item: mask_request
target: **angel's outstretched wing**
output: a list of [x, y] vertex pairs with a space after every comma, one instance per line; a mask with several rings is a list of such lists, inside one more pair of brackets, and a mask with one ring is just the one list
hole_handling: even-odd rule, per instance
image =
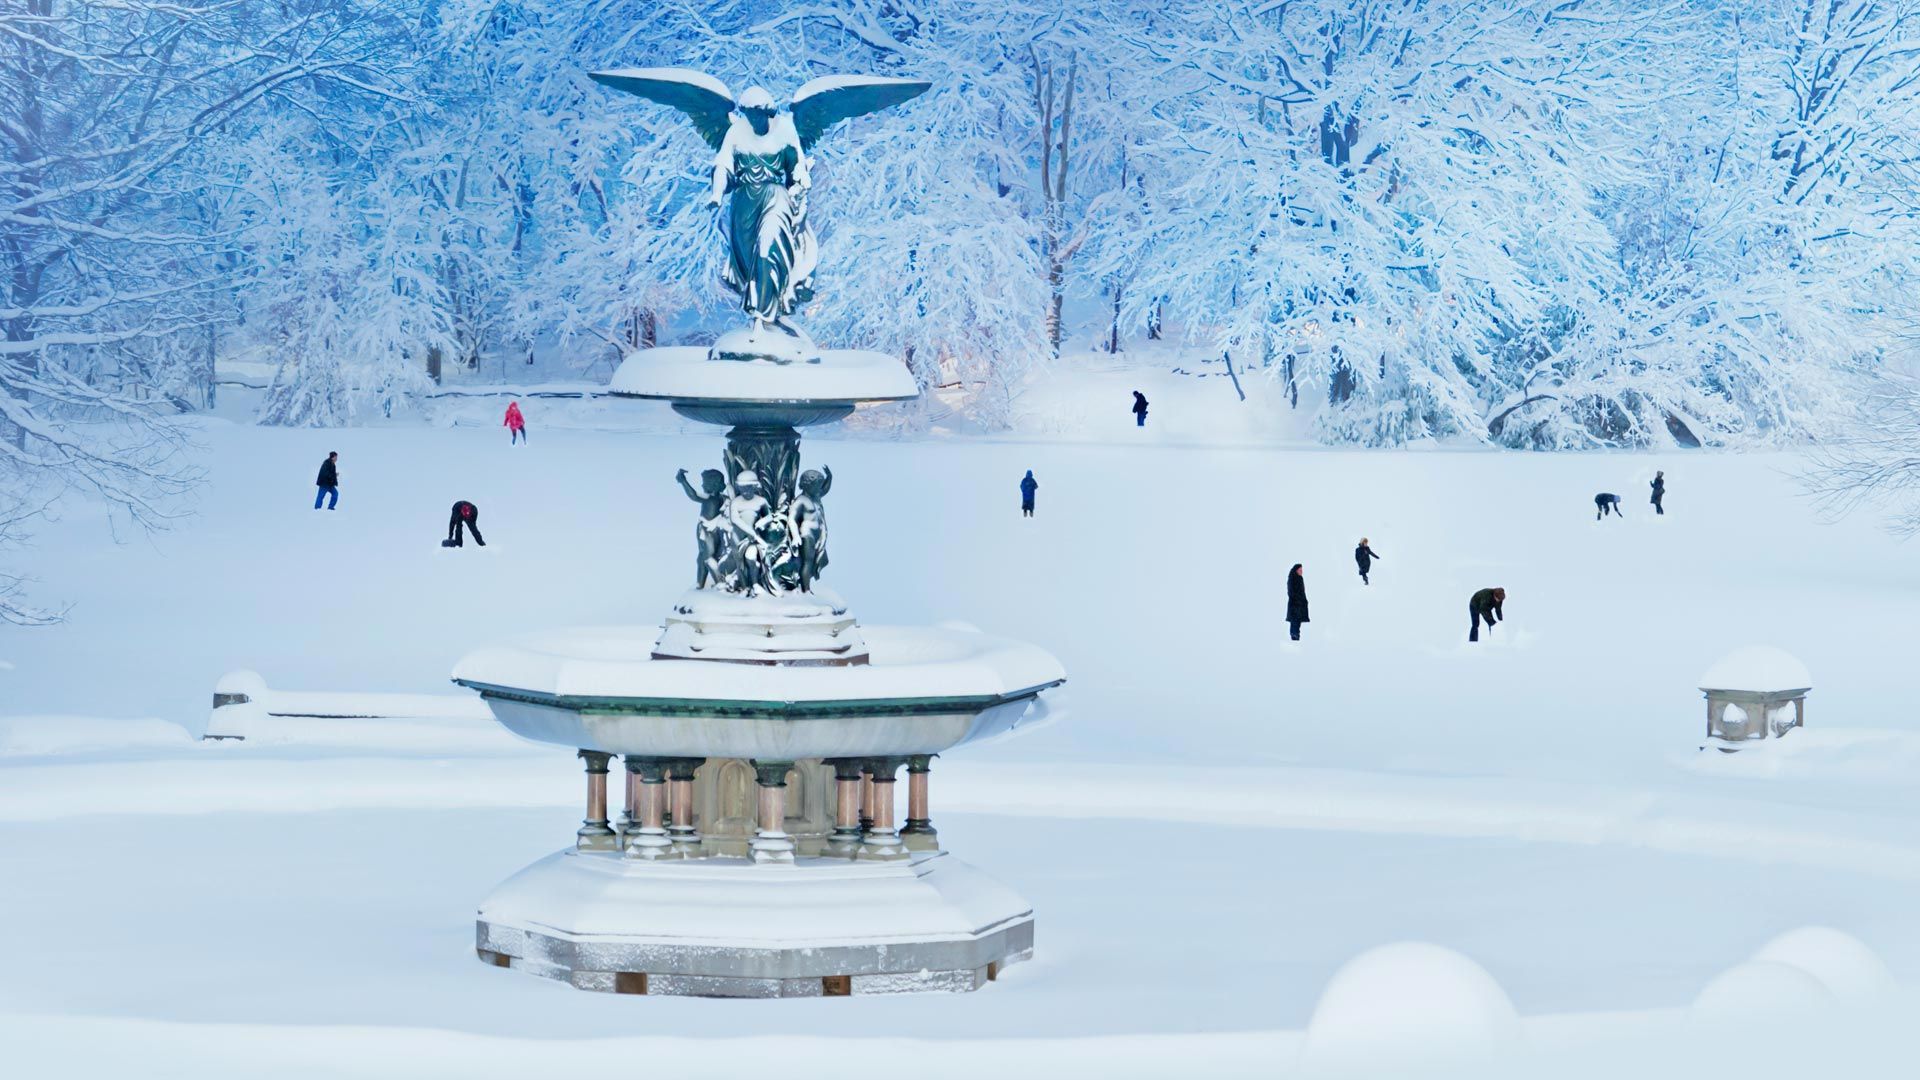
[[806, 83], [796, 92], [791, 105], [792, 118], [802, 149], [808, 149], [830, 128], [841, 121], [900, 104], [930, 89], [931, 83], [919, 80], [868, 76], [843, 76], [820, 77]]
[[711, 147], [718, 150], [728, 129], [733, 108], [733, 96], [725, 84], [710, 75], [686, 68], [635, 68], [590, 73], [590, 77], [601, 84], [676, 108], [688, 116]]

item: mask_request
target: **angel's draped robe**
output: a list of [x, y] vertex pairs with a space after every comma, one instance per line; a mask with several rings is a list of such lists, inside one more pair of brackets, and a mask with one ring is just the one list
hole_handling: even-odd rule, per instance
[[[799, 267], [803, 253], [812, 243], [805, 218], [805, 192], [793, 187], [801, 159], [799, 148], [790, 144], [762, 152], [730, 146], [725, 149], [730, 199], [727, 211], [728, 262], [723, 276], [727, 286], [741, 296], [743, 309], [758, 320], [769, 321], [791, 314], [795, 306], [811, 297], [810, 268]], [[804, 276], [796, 280], [796, 269]]]

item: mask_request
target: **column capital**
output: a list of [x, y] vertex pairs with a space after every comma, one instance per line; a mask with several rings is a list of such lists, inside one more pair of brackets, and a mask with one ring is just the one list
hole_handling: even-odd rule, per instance
[[940, 755], [934, 754], [908, 755], [907, 762], [907, 771], [911, 774], [922, 774], [929, 773], [932, 760]]
[[628, 755], [625, 759], [625, 766], [628, 771], [637, 775], [645, 784], [656, 784], [664, 782], [674, 759]]
[[865, 770], [865, 759], [855, 758], [835, 758], [826, 762], [834, 768], [836, 781], [856, 781], [860, 780]]
[[671, 760], [670, 771], [670, 779], [681, 781], [692, 781], [698, 768], [705, 764], [706, 758], [676, 758]]
[[748, 762], [755, 771], [756, 781], [760, 786], [782, 788], [786, 787], [786, 776], [795, 764], [791, 761], [765, 761], [754, 759]]
[[908, 759], [900, 756], [872, 757], [864, 759], [865, 770], [871, 775], [876, 783], [891, 783], [895, 781], [899, 769]]
[[609, 753], [584, 749], [580, 749], [577, 754], [578, 758], [586, 762], [586, 772], [590, 774], [606, 774], [609, 770], [609, 762], [613, 755]]

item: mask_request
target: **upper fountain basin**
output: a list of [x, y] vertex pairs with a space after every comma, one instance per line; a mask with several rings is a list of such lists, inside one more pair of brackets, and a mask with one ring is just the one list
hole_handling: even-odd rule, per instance
[[613, 395], [671, 401], [678, 412], [697, 420], [732, 424], [771, 421], [799, 426], [831, 422], [847, 415], [857, 404], [913, 399], [920, 391], [903, 361], [882, 353], [862, 350], [819, 350], [817, 361], [726, 360], [710, 358], [709, 350], [698, 345], [644, 349], [628, 355], [608, 385]]
[[1024, 721], [1040, 692], [1065, 680], [1059, 660], [1036, 646], [971, 631], [920, 627], [863, 627], [871, 662], [857, 666], [782, 666], [652, 658], [658, 627], [611, 627], [553, 631], [471, 653], [455, 666], [454, 682], [479, 691], [503, 726], [533, 740], [617, 754], [662, 757], [730, 757], [768, 760], [932, 754], [1011, 729]]

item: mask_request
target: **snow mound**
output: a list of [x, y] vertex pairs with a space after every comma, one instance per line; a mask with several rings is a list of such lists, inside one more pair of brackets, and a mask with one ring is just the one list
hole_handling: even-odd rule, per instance
[[1753, 961], [1787, 965], [1815, 978], [1836, 1000], [1856, 1002], [1882, 996], [1896, 989], [1896, 981], [1887, 966], [1873, 950], [1851, 935], [1826, 927], [1811, 926], [1789, 931], [1773, 939], [1754, 954]]
[[115, 719], [57, 715], [0, 717], [0, 757], [122, 751], [129, 748], [180, 745], [190, 741], [187, 732], [180, 726], [158, 719]]
[[1810, 688], [1813, 684], [1807, 668], [1796, 658], [1783, 650], [1768, 646], [1750, 646], [1730, 652], [1702, 675], [1698, 683], [1700, 688], [1757, 692], [1761, 693]]
[[1799, 1014], [1831, 1004], [1832, 995], [1822, 981], [1799, 967], [1771, 960], [1756, 959], [1739, 965], [1719, 975], [1704, 987], [1693, 1003], [1694, 1014], [1701, 1019], [1747, 1024], [1760, 1017]]
[[1484, 1058], [1512, 1046], [1519, 1038], [1519, 1020], [1510, 999], [1495, 979], [1477, 963], [1455, 951], [1427, 943], [1397, 943], [1370, 949], [1347, 963], [1330, 980], [1314, 1010], [1307, 1029], [1302, 1064], [1317, 1074], [1393, 1063], [1410, 1064], [1441, 1059]]

